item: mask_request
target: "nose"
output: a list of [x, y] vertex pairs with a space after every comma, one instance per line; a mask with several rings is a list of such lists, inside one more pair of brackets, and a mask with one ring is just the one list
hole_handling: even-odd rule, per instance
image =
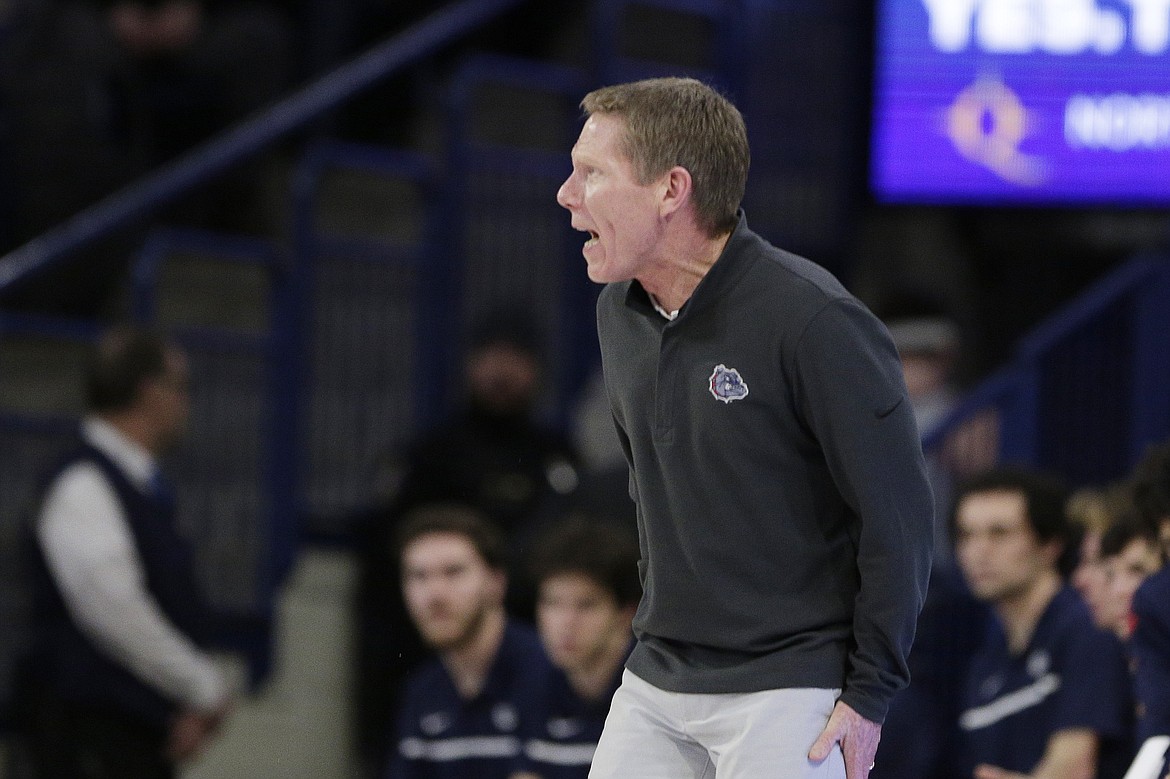
[[578, 190], [576, 173], [574, 172], [564, 181], [558, 190], [556, 197], [558, 204], [567, 209], [573, 208], [578, 202]]

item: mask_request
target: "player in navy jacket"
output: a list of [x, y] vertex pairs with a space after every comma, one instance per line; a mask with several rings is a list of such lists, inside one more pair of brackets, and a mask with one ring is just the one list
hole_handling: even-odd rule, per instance
[[959, 491], [952, 521], [958, 561], [973, 595], [990, 606], [991, 625], [968, 668], [959, 721], [957, 776], [967, 779], [1013, 779], [1025, 776], [1038, 779], [1118, 779], [1132, 757], [1132, 700], [1124, 655], [1118, 637], [1094, 626], [1085, 603], [1064, 582], [1058, 565], [1069, 536], [1064, 507], [1066, 494], [1059, 486], [1029, 471], [1001, 470], [981, 474]]
[[1139, 743], [1152, 736], [1170, 734], [1170, 567], [1164, 563], [1170, 558], [1170, 441], [1150, 450], [1135, 469], [1133, 484], [1133, 501], [1139, 516], [1160, 537], [1164, 564], [1162, 570], [1148, 578], [1134, 594], [1132, 604], [1132, 632], [1129, 647], [1134, 673], [1135, 694], [1138, 704], [1137, 732]]
[[504, 544], [500, 532], [474, 511], [457, 506], [443, 505], [420, 508], [406, 518], [400, 536], [403, 594], [410, 614], [425, 641], [438, 656], [421, 667], [408, 679], [386, 775], [387, 779], [505, 779], [516, 769], [528, 701], [528, 679], [547, 673], [548, 663], [534, 630], [507, 617], [503, 606], [506, 583]]
[[524, 738], [522, 763], [525, 779], [534, 775], [543, 779], [586, 779], [613, 695], [619, 684], [633, 640], [631, 622], [641, 592], [637, 571], [638, 549], [635, 535], [618, 524], [573, 519], [555, 527], [540, 540], [533, 573], [538, 592], [536, 615], [540, 636], [554, 667], [535, 684], [533, 714]]

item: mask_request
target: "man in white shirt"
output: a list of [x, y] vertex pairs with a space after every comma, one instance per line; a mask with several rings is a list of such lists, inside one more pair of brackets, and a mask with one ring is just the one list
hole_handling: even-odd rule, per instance
[[48, 479], [31, 530], [36, 653], [33, 657], [33, 713], [29, 727], [31, 751], [41, 777], [147, 778], [170, 779], [176, 765], [204, 748], [229, 708], [230, 694], [222, 674], [201, 646], [209, 629], [209, 612], [197, 591], [189, 547], [173, 527], [174, 501], [160, 474], [156, 458], [179, 440], [186, 428], [190, 405], [188, 361], [180, 349], [152, 333], [118, 327], [99, 340], [89, 369], [87, 392], [90, 415], [82, 422], [78, 447], [63, 459]]

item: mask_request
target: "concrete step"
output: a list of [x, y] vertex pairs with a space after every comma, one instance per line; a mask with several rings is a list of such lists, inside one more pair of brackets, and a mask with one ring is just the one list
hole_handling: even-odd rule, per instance
[[355, 775], [349, 695], [352, 633], [349, 604], [356, 571], [351, 555], [336, 550], [303, 550], [277, 607], [276, 663], [272, 678], [261, 692], [242, 699], [220, 736], [203, 757], [181, 774], [183, 779], [349, 779]]

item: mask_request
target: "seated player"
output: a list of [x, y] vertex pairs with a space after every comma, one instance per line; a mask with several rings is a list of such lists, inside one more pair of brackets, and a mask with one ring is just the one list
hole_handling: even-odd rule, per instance
[[1103, 534], [1100, 547], [1101, 563], [1105, 573], [1105, 606], [1102, 613], [1106, 616], [1106, 624], [1100, 625], [1113, 632], [1124, 641], [1128, 640], [1132, 631], [1131, 606], [1134, 594], [1141, 584], [1162, 566], [1161, 551], [1157, 538], [1153, 531], [1133, 515], [1124, 515]]
[[1039, 779], [1111, 779], [1122, 776], [1132, 756], [1131, 698], [1125, 658], [1118, 638], [1094, 626], [1085, 603], [1064, 581], [1058, 564], [1069, 536], [1063, 489], [1036, 474], [1017, 470], [994, 470], [973, 479], [957, 496], [952, 520], [958, 563], [974, 597], [988, 604], [993, 618], [986, 640], [971, 659], [961, 704], [956, 775], [968, 779], [1014, 779], [1021, 776]]
[[535, 683], [533, 717], [529, 722], [521, 762], [526, 772], [512, 779], [586, 779], [607, 713], [633, 642], [631, 623], [641, 592], [637, 569], [639, 554], [636, 538], [622, 525], [572, 519], [551, 529], [536, 547], [539, 551], [533, 567], [538, 596], [536, 612], [539, 633], [555, 669]]
[[499, 532], [475, 511], [449, 504], [418, 508], [406, 518], [399, 534], [403, 595], [410, 615], [427, 645], [438, 655], [418, 668], [407, 681], [387, 773], [388, 779], [505, 779], [514, 771], [520, 751], [528, 679], [547, 673], [548, 663], [534, 630], [505, 616], [504, 601], [506, 584], [504, 542]]
[[[1170, 565], [1164, 565], [1161, 570], [1148, 578], [1134, 594], [1132, 604], [1132, 632], [1129, 642], [1129, 650], [1133, 662], [1135, 695], [1137, 699], [1137, 731], [1139, 743], [1155, 735], [1170, 735]], [[1160, 538], [1164, 563], [1170, 556], [1170, 441], [1150, 450], [1135, 469], [1132, 490], [1133, 501], [1138, 517]], [[1163, 771], [1170, 777], [1170, 758]]]

